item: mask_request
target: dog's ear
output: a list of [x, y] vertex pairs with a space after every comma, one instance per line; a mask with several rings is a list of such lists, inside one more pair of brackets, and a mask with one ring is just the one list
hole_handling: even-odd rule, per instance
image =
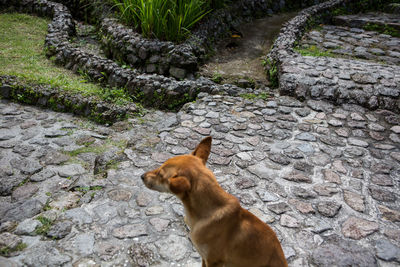
[[210, 136], [205, 138], [204, 138], [195, 149], [192, 153], [192, 155], [201, 158], [204, 164], [206, 163], [210, 153], [211, 149], [211, 145], [212, 137]]
[[177, 176], [179, 177], [175, 177], [169, 178], [169, 187], [172, 193], [176, 194], [180, 194], [189, 191], [191, 187], [191, 185], [189, 181], [186, 177], [182, 176]]

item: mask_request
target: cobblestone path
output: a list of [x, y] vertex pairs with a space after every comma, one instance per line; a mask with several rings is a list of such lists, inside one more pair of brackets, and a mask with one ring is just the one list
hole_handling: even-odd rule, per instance
[[311, 100], [302, 102], [290, 97], [276, 97], [269, 100], [248, 100], [237, 97], [201, 94], [196, 102], [187, 104], [178, 114], [151, 110], [143, 117], [117, 123], [110, 127], [99, 126], [74, 116], [0, 100], [0, 243], [1, 251], [0, 266], [200, 266], [201, 259], [188, 238], [188, 231], [183, 221], [183, 207], [174, 196], [148, 190], [142, 183], [139, 175], [173, 156], [190, 152], [202, 138], [209, 135], [213, 136], [213, 146], [208, 165], [214, 172], [222, 187], [238, 198], [243, 206], [271, 225], [281, 241], [290, 266], [398, 266], [400, 262], [400, 116], [388, 110], [371, 111], [360, 106], [349, 104], [335, 106], [327, 102]]
[[400, 116], [384, 110], [371, 112], [358, 106], [348, 105], [337, 107], [324, 102], [310, 101], [303, 103], [291, 98], [283, 97], [268, 101], [205, 95], [195, 103], [190, 103], [179, 113], [150, 112], [142, 119], [132, 119], [109, 128], [97, 126], [72, 116], [6, 102], [1, 103], [1, 142], [1, 226], [0, 243], [16, 247], [21, 241], [28, 246], [21, 251], [10, 252], [14, 257], [0, 261], [37, 266], [75, 263], [79, 266], [151, 265], [168, 266], [173, 263], [182, 266], [192, 266], [200, 260], [187, 237], [187, 230], [183, 222], [183, 208], [175, 197], [150, 191], [144, 187], [139, 175], [174, 155], [190, 152], [201, 138], [210, 134], [214, 139], [209, 165], [224, 188], [239, 198], [242, 204], [272, 226], [277, 232], [292, 266], [305, 266], [312, 263], [319, 266], [329, 266], [334, 262], [364, 266], [373, 266], [382, 261], [399, 261], [400, 214], [397, 210], [399, 204]]
[[303, 37], [302, 48], [308, 48], [314, 45], [322, 51], [328, 51], [337, 56], [342, 56], [350, 58], [354, 58], [377, 61], [378, 62], [400, 65], [400, 39], [386, 34], [382, 34], [372, 31], [366, 31], [362, 29], [328, 25], [324, 25], [320, 31], [311, 31]]

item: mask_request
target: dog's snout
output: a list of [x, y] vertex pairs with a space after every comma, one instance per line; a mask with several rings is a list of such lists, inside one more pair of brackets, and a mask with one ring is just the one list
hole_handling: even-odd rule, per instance
[[141, 175], [141, 179], [144, 181], [146, 173], [145, 173]]

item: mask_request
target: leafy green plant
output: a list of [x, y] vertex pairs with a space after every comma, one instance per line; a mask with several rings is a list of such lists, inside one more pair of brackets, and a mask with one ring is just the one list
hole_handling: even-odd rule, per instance
[[221, 83], [223, 79], [222, 74], [217, 72], [215, 72], [212, 77], [211, 80], [215, 82], [216, 83]]
[[121, 14], [121, 18], [127, 23], [131, 24], [141, 31], [144, 37], [162, 39], [179, 42], [185, 39], [190, 33], [190, 29], [207, 14], [211, 11], [209, 3], [202, 0], [114, 0], [115, 4], [118, 8]]

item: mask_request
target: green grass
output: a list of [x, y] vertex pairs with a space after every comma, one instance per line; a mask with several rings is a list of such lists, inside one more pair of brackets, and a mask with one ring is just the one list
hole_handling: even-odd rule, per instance
[[82, 94], [86, 96], [98, 94], [101, 88], [99, 85], [88, 83], [81, 77], [70, 71], [56, 65], [46, 58], [44, 50], [44, 42], [47, 31], [47, 25], [50, 21], [47, 19], [25, 14], [9, 13], [4, 14], [0, 14], [0, 75], [14, 75], [28, 82], [48, 84], [61, 89]]
[[82, 95], [83, 97], [94, 96], [101, 100], [114, 103], [118, 105], [124, 105], [133, 101], [124, 88], [111, 88], [100, 86], [99, 84], [91, 83], [87, 75], [80, 76], [62, 67], [57, 66], [45, 56], [44, 46], [44, 42], [47, 31], [47, 25], [50, 21], [47, 19], [25, 14], [11, 13], [0, 14], [0, 75], [12, 75], [16, 76], [25, 83], [40, 84], [47, 84], [55, 88]]
[[323, 57], [335, 57], [335, 54], [331, 53], [328, 49], [327, 51], [322, 50], [316, 46], [314, 45], [311, 46], [307, 48], [304, 47], [300, 48], [298, 47], [293, 49], [299, 53], [303, 56]]

